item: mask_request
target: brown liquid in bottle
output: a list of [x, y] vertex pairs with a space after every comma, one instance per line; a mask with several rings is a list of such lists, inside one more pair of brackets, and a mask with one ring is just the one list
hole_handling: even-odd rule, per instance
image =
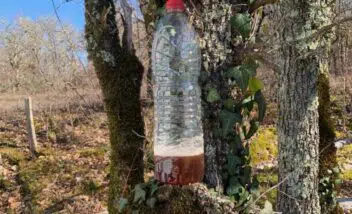
[[169, 184], [180, 185], [186, 185], [192, 183], [201, 182], [204, 174], [204, 153], [199, 155], [189, 156], [155, 156], [155, 178], [160, 182]]

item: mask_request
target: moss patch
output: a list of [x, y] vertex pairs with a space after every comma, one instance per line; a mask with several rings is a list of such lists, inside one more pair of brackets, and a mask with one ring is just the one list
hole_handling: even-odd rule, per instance
[[11, 182], [1, 175], [0, 176], [0, 190], [8, 190], [10, 189], [12, 185]]
[[337, 155], [337, 159], [340, 165], [341, 165], [345, 164], [349, 162], [352, 163], [352, 156], [351, 158], [352, 150], [352, 144], [350, 145], [345, 146], [338, 150]]
[[337, 155], [338, 162], [342, 169], [341, 178], [346, 181], [351, 181], [352, 179], [352, 170], [350, 167], [346, 168], [344, 167], [347, 165], [352, 165], [352, 155], [351, 157], [352, 151], [352, 145], [347, 145], [338, 150]]
[[89, 179], [87, 180], [82, 182], [82, 191], [84, 194], [91, 195], [97, 192], [98, 192], [99, 188], [99, 184], [95, 181], [93, 179]]
[[352, 169], [344, 171], [343, 171], [341, 175], [341, 178], [346, 181], [351, 181], [352, 179]]
[[251, 162], [252, 166], [253, 166], [276, 159], [278, 153], [277, 142], [277, 133], [275, 128], [271, 127], [263, 127], [265, 128], [260, 128], [256, 137], [254, 137], [253, 141], [252, 141], [250, 146]]
[[336, 138], [339, 139], [347, 137], [346, 133], [338, 131], [335, 131]]
[[[260, 194], [264, 193], [266, 191], [270, 188], [278, 183], [278, 174], [276, 170], [270, 169], [264, 169], [266, 170], [262, 170], [256, 173], [257, 178], [259, 182]], [[266, 200], [268, 200], [275, 208], [276, 204], [277, 194], [277, 189], [273, 189], [260, 199], [257, 203], [259, 206], [263, 208]]]
[[86, 148], [78, 151], [78, 153], [79, 153], [81, 157], [96, 157], [100, 158], [104, 157], [104, 156], [108, 151], [108, 147], [100, 147], [96, 148]]
[[21, 161], [25, 160], [27, 157], [26, 153], [25, 153], [21, 151], [17, 148], [0, 148], [0, 153], [2, 157], [8, 159], [8, 160], [10, 163], [11, 164], [16, 165]]

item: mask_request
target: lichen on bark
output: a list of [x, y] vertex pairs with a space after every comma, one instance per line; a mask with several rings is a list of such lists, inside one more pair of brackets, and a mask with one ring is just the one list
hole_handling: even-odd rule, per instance
[[317, 55], [311, 53], [313, 45], [315, 48], [315, 42], [300, 41], [312, 33], [313, 24], [316, 20], [310, 16], [312, 11], [315, 7], [316, 1], [284, 0], [280, 2], [280, 19], [283, 24], [279, 31], [281, 48], [280, 52], [283, 64], [279, 74], [278, 103], [279, 108], [278, 125], [279, 157], [279, 182], [282, 182], [278, 189], [278, 196], [277, 211], [285, 213], [300, 213], [311, 214], [320, 213], [320, 208], [318, 192], [319, 147], [318, 106], [318, 97], [316, 85], [319, 72], [319, 60]]
[[143, 182], [143, 139], [139, 137], [136, 133], [143, 134], [143, 121], [141, 115], [141, 111], [139, 95], [143, 68], [137, 57], [121, 47], [125, 46], [119, 40], [118, 34], [119, 30], [117, 27], [115, 18], [116, 14], [114, 4], [112, 0], [85, 0], [85, 17], [86, 21], [85, 32], [89, 60], [93, 62], [98, 79], [103, 93], [106, 112], [108, 116], [111, 148], [111, 167], [109, 176], [110, 180], [109, 199], [108, 205], [109, 209], [109, 213], [118, 213], [118, 203], [121, 196], [122, 192], [128, 190], [128, 186]]

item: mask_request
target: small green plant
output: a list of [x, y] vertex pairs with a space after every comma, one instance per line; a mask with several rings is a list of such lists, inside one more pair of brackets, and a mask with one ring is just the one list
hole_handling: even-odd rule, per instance
[[3, 158], [7, 159], [11, 165], [18, 165], [20, 161], [21, 161], [27, 158], [25, 153], [16, 148], [0, 148], [0, 154], [1, 154]]
[[150, 180], [149, 182], [145, 183], [137, 184], [132, 191], [132, 195], [133, 197], [129, 199], [125, 197], [121, 197], [119, 203], [119, 212], [121, 213], [128, 207], [126, 206], [130, 206], [133, 208], [132, 209], [137, 207], [139, 206], [137, 205], [144, 204], [153, 209], [157, 200], [155, 196], [155, 194], [158, 188], [158, 184], [156, 180]]
[[11, 182], [4, 177], [0, 175], [0, 190], [3, 189], [3, 190], [7, 190], [11, 188]]
[[324, 210], [329, 211], [334, 211], [330, 209], [335, 209], [335, 208], [337, 204], [337, 193], [335, 190], [335, 186], [340, 185], [341, 183], [340, 174], [340, 170], [337, 166], [335, 168], [327, 171], [328, 176], [321, 178], [319, 184], [320, 204], [323, 206]]
[[82, 184], [82, 189], [85, 194], [92, 195], [98, 191], [99, 190], [99, 186], [94, 180], [90, 179], [83, 181]]

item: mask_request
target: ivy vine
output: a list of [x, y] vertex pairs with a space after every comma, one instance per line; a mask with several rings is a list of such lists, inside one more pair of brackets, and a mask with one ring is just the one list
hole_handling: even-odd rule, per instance
[[226, 98], [222, 98], [215, 88], [209, 89], [207, 99], [208, 102], [222, 102], [222, 109], [219, 115], [221, 129], [217, 133], [221, 138], [229, 141], [229, 150], [227, 156], [227, 164], [224, 168], [224, 179], [227, 180], [225, 193], [232, 197], [238, 202], [238, 207], [251, 200], [251, 192], [257, 190], [258, 186], [256, 179], [251, 177], [251, 172], [249, 146], [248, 140], [256, 133], [259, 127], [259, 123], [263, 120], [266, 109], [266, 105], [262, 90], [264, 85], [260, 80], [256, 78], [256, 71], [258, 67], [256, 62], [250, 60], [239, 66], [232, 68], [225, 72], [224, 77], [230, 85], [232, 94], [236, 94], [236, 96], [230, 96]]
[[[219, 137], [229, 143], [229, 149], [227, 155], [227, 163], [224, 167], [223, 177], [225, 182], [225, 193], [236, 201], [238, 206], [244, 206], [252, 197], [252, 193], [258, 192], [259, 183], [255, 177], [252, 178], [251, 173], [249, 145], [249, 140], [257, 131], [264, 118], [266, 110], [266, 103], [262, 91], [264, 87], [263, 82], [256, 77], [258, 64], [255, 60], [249, 58], [244, 60], [242, 64], [229, 69], [223, 73], [224, 82], [228, 83], [229, 93], [224, 96], [218, 92], [216, 88], [208, 87], [207, 102], [221, 104], [222, 108], [219, 114], [219, 119], [220, 129], [215, 132]], [[249, 41], [252, 27], [251, 15], [247, 11], [235, 14], [230, 20], [231, 25], [237, 33], [241, 35], [243, 43]]]

